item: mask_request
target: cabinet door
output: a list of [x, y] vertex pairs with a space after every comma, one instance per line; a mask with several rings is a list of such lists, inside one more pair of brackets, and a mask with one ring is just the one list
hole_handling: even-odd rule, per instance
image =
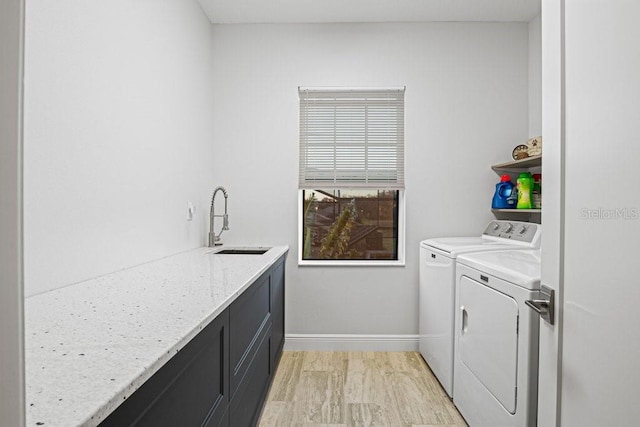
[[248, 374], [248, 370], [260, 343], [260, 336], [271, 328], [271, 292], [269, 271], [267, 271], [237, 299], [230, 305], [230, 366], [231, 370], [230, 385], [230, 395], [232, 399], [236, 392], [239, 385]]
[[285, 292], [285, 277], [284, 272], [286, 263], [282, 262], [273, 269], [271, 275], [272, 299], [271, 303], [272, 309], [272, 352], [271, 357], [272, 367], [272, 371], [274, 371], [283, 347], [284, 341], [284, 334], [285, 314], [284, 310]]
[[218, 417], [210, 417], [202, 427], [230, 427], [229, 418], [229, 410], [227, 410], [222, 416]]
[[267, 333], [262, 338], [251, 362], [246, 376], [240, 385], [230, 404], [230, 426], [237, 427], [248, 427], [255, 426], [258, 420], [272, 376], [271, 367], [271, 336]]
[[226, 310], [208, 325], [105, 420], [100, 426], [179, 426], [202, 425], [205, 421], [211, 425], [218, 425], [223, 418], [228, 407], [229, 377], [228, 352], [229, 344], [229, 312]]

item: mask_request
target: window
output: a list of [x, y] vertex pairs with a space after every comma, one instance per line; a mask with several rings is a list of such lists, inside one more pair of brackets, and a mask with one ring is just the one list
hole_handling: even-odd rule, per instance
[[299, 199], [300, 243], [299, 260], [301, 264], [361, 264], [366, 261], [372, 264], [402, 264], [403, 260], [404, 132], [404, 89], [300, 89], [300, 132]]

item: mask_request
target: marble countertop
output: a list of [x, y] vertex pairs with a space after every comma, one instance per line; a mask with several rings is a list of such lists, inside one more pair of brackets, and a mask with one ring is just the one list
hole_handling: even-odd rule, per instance
[[276, 246], [263, 255], [212, 255], [212, 248], [199, 248], [25, 299], [25, 312], [26, 426], [96, 426], [151, 376], [289, 249], [285, 246]]

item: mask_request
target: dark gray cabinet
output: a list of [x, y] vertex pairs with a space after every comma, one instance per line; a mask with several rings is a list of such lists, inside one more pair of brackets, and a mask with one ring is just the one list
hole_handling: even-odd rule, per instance
[[256, 424], [272, 377], [270, 348], [271, 342], [270, 327], [269, 330], [261, 333], [259, 339], [256, 343], [256, 348], [251, 361], [247, 366], [246, 374], [244, 376], [230, 402], [230, 425], [234, 427], [252, 426]]
[[230, 381], [231, 397], [233, 398], [240, 384], [247, 376], [249, 368], [255, 357], [262, 340], [271, 338], [271, 304], [270, 300], [271, 290], [271, 278], [270, 271], [267, 271], [249, 288], [232, 303], [230, 307], [231, 328], [230, 345], [230, 364], [231, 370]]
[[207, 425], [218, 426], [228, 408], [229, 380], [228, 382], [229, 312], [228, 308], [206, 327], [126, 400], [107, 418], [102, 422], [100, 426], [169, 426], [173, 425], [196, 426]]
[[272, 327], [272, 339], [271, 352], [272, 370], [274, 370], [279, 360], [279, 356], [281, 355], [284, 343], [284, 330], [285, 314], [284, 310], [285, 294], [284, 270], [285, 264], [282, 262], [274, 266], [272, 270], [271, 277], [272, 288], [271, 297]]
[[231, 330], [230, 347], [230, 362], [231, 400], [229, 409], [231, 426], [236, 427], [252, 426], [256, 424], [279, 357], [281, 353], [284, 340], [284, 258], [281, 258], [230, 306], [230, 326]]
[[108, 417], [102, 422], [101, 426], [179, 426], [234, 427], [252, 426], [256, 424], [283, 347], [284, 339], [284, 254], [278, 261], [248, 288], [225, 310], [208, 325]]

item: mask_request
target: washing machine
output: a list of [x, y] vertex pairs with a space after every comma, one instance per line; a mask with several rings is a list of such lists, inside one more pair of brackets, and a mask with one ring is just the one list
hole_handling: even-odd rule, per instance
[[422, 241], [420, 245], [419, 300], [419, 349], [423, 357], [449, 396], [453, 398], [454, 352], [454, 314], [456, 271], [456, 258], [461, 254], [509, 249], [525, 250], [540, 247], [542, 229], [539, 224], [513, 221], [495, 220], [490, 222], [480, 236], [435, 238]]
[[538, 315], [526, 305], [524, 301], [536, 299], [540, 286], [540, 250], [508, 250], [460, 255], [457, 259], [456, 307], [455, 326], [454, 403], [470, 426], [504, 426], [523, 427], [536, 425], [539, 321]]

